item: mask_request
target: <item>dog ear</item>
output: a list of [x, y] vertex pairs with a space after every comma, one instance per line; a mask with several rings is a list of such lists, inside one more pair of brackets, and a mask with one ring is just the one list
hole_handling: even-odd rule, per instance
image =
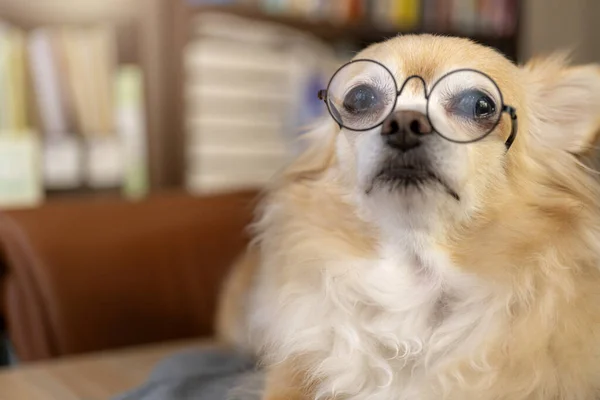
[[335, 159], [335, 145], [338, 129], [334, 122], [329, 118], [324, 118], [319, 120], [300, 136], [298, 144], [304, 149], [287, 167], [283, 169], [279, 180], [285, 182], [294, 181], [300, 179], [313, 177], [325, 171]]
[[578, 154], [584, 153], [595, 145], [600, 127], [600, 66], [594, 64], [572, 67], [567, 65], [566, 57], [560, 53], [551, 57], [531, 61], [524, 67], [528, 84], [529, 106], [532, 111], [531, 132], [540, 144]]

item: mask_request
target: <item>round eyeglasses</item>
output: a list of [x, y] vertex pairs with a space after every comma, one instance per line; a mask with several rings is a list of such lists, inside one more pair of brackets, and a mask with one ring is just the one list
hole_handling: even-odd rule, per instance
[[502, 93], [494, 80], [483, 72], [472, 69], [460, 69], [449, 72], [438, 79], [428, 92], [425, 80], [421, 76], [415, 75], [407, 77], [400, 89], [390, 69], [375, 60], [359, 59], [348, 62], [337, 70], [330, 80], [327, 89], [319, 91], [319, 98], [325, 101], [330, 114], [341, 127], [355, 131], [367, 131], [380, 126], [395, 110], [398, 100], [404, 89], [411, 80], [421, 81], [426, 101], [426, 116], [434, 131], [447, 140], [458, 143], [471, 143], [482, 139], [489, 135], [498, 125], [504, 112], [510, 115], [512, 127], [511, 132], [505, 143], [507, 150], [511, 146], [517, 134], [517, 117], [515, 108], [504, 104]]

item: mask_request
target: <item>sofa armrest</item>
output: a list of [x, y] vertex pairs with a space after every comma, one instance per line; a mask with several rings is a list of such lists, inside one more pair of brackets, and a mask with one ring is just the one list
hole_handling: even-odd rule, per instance
[[254, 192], [244, 192], [210, 197], [195, 197], [184, 194], [163, 194], [135, 203], [119, 200], [74, 200], [52, 203], [33, 210], [7, 212], [0, 215], [0, 256], [6, 267], [5, 280], [5, 314], [9, 335], [19, 359], [28, 361], [131, 345], [211, 334], [218, 289], [230, 263], [241, 252], [247, 241], [244, 228], [251, 221]]

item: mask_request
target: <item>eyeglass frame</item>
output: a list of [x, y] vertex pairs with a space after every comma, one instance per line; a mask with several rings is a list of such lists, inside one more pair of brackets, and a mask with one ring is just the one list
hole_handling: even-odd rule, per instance
[[[320, 100], [324, 101], [330, 115], [340, 127], [357, 132], [362, 132], [374, 129], [382, 125], [385, 121], [394, 111], [397, 105], [398, 99], [402, 93], [407, 83], [412, 79], [417, 79], [421, 81], [423, 85], [424, 97], [427, 102], [425, 115], [434, 132], [446, 140], [454, 143], [465, 144], [473, 143], [482, 140], [492, 133], [500, 123], [503, 112], [509, 114], [511, 121], [511, 131], [509, 136], [505, 142], [506, 151], [508, 151], [516, 138], [518, 131], [518, 121], [516, 112], [516, 108], [504, 103], [503, 93], [493, 78], [484, 72], [470, 68], [462, 68], [450, 71], [438, 78], [428, 92], [426, 80], [419, 75], [411, 75], [406, 78], [399, 90], [397, 81], [392, 72], [382, 63], [376, 60], [364, 59], [356, 59], [348, 62], [339, 67], [330, 79], [326, 89], [322, 89], [318, 91], [317, 95]], [[435, 129], [429, 116], [430, 103], [429, 98], [438, 84], [448, 76], [458, 72], [473, 72], [484, 76], [491, 82], [499, 93], [501, 106], [500, 109], [500, 114], [493, 126], [489, 129], [487, 133], [478, 138], [467, 141], [462, 141], [449, 138]], [[334, 79], [339, 72], [344, 68], [356, 62], [371, 62], [376, 64], [383, 68], [390, 76], [393, 80], [396, 94], [393, 105], [388, 114], [381, 122], [369, 128], [359, 129], [355, 129], [345, 126], [335, 118], [329, 104], [328, 97], [329, 90]]]

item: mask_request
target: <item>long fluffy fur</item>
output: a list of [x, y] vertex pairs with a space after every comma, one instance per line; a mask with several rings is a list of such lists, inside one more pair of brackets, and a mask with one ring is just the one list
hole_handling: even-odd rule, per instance
[[[254, 226], [255, 241], [248, 250], [255, 272], [244, 287], [225, 293], [248, 305], [243, 314], [229, 315], [244, 322], [244, 342], [262, 355], [266, 367], [281, 377], [287, 392], [275, 390], [264, 395], [268, 399], [381, 399], [432, 400], [553, 399], [586, 400], [600, 397], [600, 188], [596, 175], [581, 159], [594, 146], [598, 119], [582, 127], [582, 136], [569, 140], [565, 130], [583, 111], [563, 105], [553, 91], [561, 91], [560, 82], [569, 82], [569, 71], [563, 60], [555, 57], [523, 68], [497, 67], [499, 55], [483, 61], [496, 74], [501, 87], [508, 87], [507, 99], [519, 109], [520, 135], [512, 150], [497, 165], [490, 161], [490, 179], [477, 179], [473, 189], [474, 206], [463, 217], [432, 233], [400, 226], [398, 239], [391, 244], [382, 239], [381, 230], [365, 216], [339, 161], [340, 145], [335, 145], [337, 126], [323, 121], [315, 133], [320, 140], [286, 171], [266, 194]], [[455, 39], [408, 39], [404, 42], [427, 40], [432, 53], [444, 48], [479, 59], [483, 48]], [[600, 75], [586, 80], [577, 72], [573, 91], [597, 108], [600, 101], [580, 86], [592, 83], [600, 86]], [[483, 154], [474, 156], [483, 164], [493, 156]], [[387, 50], [396, 49], [394, 41], [384, 46]], [[365, 54], [369, 56], [378, 49], [369, 49]], [[586, 74], [598, 73], [592, 67]], [[506, 133], [509, 126], [499, 126]]]

